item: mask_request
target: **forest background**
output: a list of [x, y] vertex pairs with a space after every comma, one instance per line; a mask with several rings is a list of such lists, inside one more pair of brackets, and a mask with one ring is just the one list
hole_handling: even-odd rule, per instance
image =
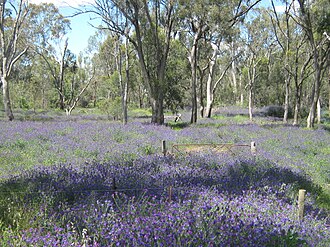
[[14, 120], [13, 109], [24, 109], [36, 111], [59, 109], [69, 116], [76, 107], [98, 109], [109, 116], [127, 123], [129, 108], [142, 108], [151, 109], [151, 123], [163, 124], [166, 111], [179, 112], [186, 108], [191, 112], [190, 123], [196, 123], [199, 117], [211, 117], [213, 108], [224, 105], [240, 105], [249, 109], [249, 118], [253, 120], [255, 108], [273, 105], [282, 110], [279, 116], [287, 123], [291, 117], [294, 125], [302, 123], [310, 127], [322, 120], [322, 113], [330, 109], [330, 4], [327, 0], [309, 1], [270, 1], [266, 6], [264, 1], [257, 0], [217, 1], [181, 0], [175, 1], [111, 0], [97, 0], [93, 3], [73, 7], [74, 15], [91, 14], [102, 21], [102, 25], [95, 27], [97, 31], [89, 40], [88, 48], [79, 54], [74, 54], [69, 48], [70, 18], [62, 15], [57, 7], [51, 3], [34, 4], [24, 0], [3, 0], [0, 6], [0, 17], [1, 107], [7, 120]]

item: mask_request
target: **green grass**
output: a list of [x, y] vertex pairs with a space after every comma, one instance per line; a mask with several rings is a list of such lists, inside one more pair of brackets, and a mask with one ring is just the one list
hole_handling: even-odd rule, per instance
[[131, 109], [129, 109], [129, 116], [134, 117], [151, 117], [152, 113], [151, 114], [151, 109], [147, 108], [149, 109], [133, 108]]

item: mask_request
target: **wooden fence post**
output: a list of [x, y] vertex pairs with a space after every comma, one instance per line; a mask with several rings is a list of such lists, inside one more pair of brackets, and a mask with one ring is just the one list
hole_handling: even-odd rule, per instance
[[162, 140], [162, 152], [165, 157], [167, 153], [166, 142], [165, 140]]
[[306, 190], [302, 189], [299, 190], [298, 201], [298, 217], [300, 221], [303, 220], [304, 212], [304, 206], [305, 196]]
[[251, 142], [250, 147], [251, 153], [255, 160], [256, 153], [257, 155], [256, 143], [255, 142]]
[[113, 177], [112, 182], [112, 190], [115, 191], [116, 191], [117, 187], [116, 184], [115, 177]]
[[169, 195], [168, 200], [170, 203], [172, 200], [172, 186], [169, 186], [168, 190], [169, 194], [168, 197]]

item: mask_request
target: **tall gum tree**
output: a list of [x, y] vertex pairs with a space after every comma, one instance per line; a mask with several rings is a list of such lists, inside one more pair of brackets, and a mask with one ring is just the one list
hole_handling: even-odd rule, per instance
[[1, 67], [0, 76], [3, 94], [3, 101], [5, 112], [9, 120], [13, 120], [14, 116], [11, 107], [9, 83], [15, 64], [24, 56], [28, 57], [32, 60], [35, 56], [34, 51], [40, 52], [45, 50], [50, 51], [49, 41], [53, 41], [61, 35], [68, 24], [68, 20], [64, 20], [63, 16], [60, 15], [53, 4], [42, 4], [38, 5], [32, 4], [25, 0], [11, 0], [13, 1], [2, 0], [0, 3], [0, 57]]
[[[68, 44], [65, 36], [70, 28], [70, 21], [59, 13], [58, 8], [53, 4], [42, 3], [38, 5], [33, 5], [28, 23], [29, 25], [29, 29], [32, 30], [31, 36], [33, 37], [33, 49], [44, 61], [47, 66], [48, 70], [53, 78], [53, 83], [58, 95], [58, 103], [63, 111], [65, 107], [64, 76], [64, 59], [68, 50], [67, 48]], [[54, 62], [60, 64], [59, 69], [54, 66]], [[31, 60], [33, 60], [32, 56]]]
[[30, 10], [28, 2], [23, 0], [17, 1], [12, 1], [2, 0], [0, 3], [0, 59], [1, 63], [0, 78], [2, 87], [3, 97], [3, 101], [5, 113], [9, 121], [14, 120], [14, 116], [12, 110], [10, 98], [10, 88], [9, 79], [15, 64], [28, 50], [28, 44], [23, 44], [20, 42], [21, 40], [25, 22]]
[[[248, 98], [248, 102], [249, 116], [250, 120], [253, 120], [253, 110], [256, 98], [256, 87], [261, 78], [262, 73], [262, 69], [263, 64], [268, 64], [270, 60], [275, 41], [272, 33], [271, 27], [269, 22], [265, 22], [267, 16], [263, 9], [257, 9], [254, 11], [255, 15], [254, 18], [247, 21], [244, 23], [246, 36], [245, 52], [244, 57], [246, 62], [245, 72], [247, 80], [247, 84], [246, 86]], [[267, 73], [269, 74], [270, 69], [268, 65], [267, 65], [268, 69]]]
[[128, 84], [130, 76], [129, 69], [130, 71], [130, 64], [131, 48], [129, 44], [129, 40], [122, 37], [118, 34], [111, 32], [105, 32], [107, 38], [100, 44], [100, 48], [97, 53], [93, 57], [93, 63], [96, 63], [100, 73], [106, 73], [106, 77], [104, 74], [102, 81], [106, 78], [110, 78], [115, 76], [118, 77], [116, 81], [115, 86], [119, 86], [118, 93], [116, 91], [110, 88], [108, 89], [116, 92], [111, 92], [113, 93], [120, 94], [121, 100], [122, 116], [122, 120], [123, 124], [127, 124], [128, 120], [128, 102], [129, 84]]
[[148, 1], [144, 0], [129, 0], [125, 1], [117, 0], [96, 0], [92, 9], [86, 10], [99, 16], [105, 24], [107, 29], [123, 36], [132, 44], [136, 51], [141, 69], [143, 79], [148, 87], [150, 102], [152, 109], [152, 123], [160, 124], [164, 124], [164, 99], [166, 87], [166, 83], [165, 76], [166, 66], [170, 48], [170, 44], [173, 37], [173, 29], [175, 24], [176, 18], [175, 14], [176, 10], [176, 1], [170, 0], [161, 1], [159, 0]]
[[[281, 23], [280, 19], [276, 10], [276, 8], [273, 0], [271, 2], [273, 9], [274, 17], [270, 14], [274, 30], [275, 37], [277, 42], [281, 49], [284, 55], [284, 65], [283, 69], [285, 84], [285, 96], [284, 111], [283, 122], [287, 124], [289, 112], [289, 104], [290, 86], [291, 80], [292, 68], [289, 58], [290, 60], [291, 42], [292, 44], [290, 21], [291, 18], [289, 14], [290, 10], [292, 6], [292, 2], [285, 1], [284, 23]], [[282, 40], [281, 37], [285, 37]]]
[[201, 40], [207, 41], [212, 49], [209, 50], [213, 53], [205, 56], [210, 58], [210, 64], [209, 69], [211, 69], [207, 80], [207, 104], [205, 116], [210, 116], [212, 108], [214, 94], [216, 86], [220, 83], [218, 79], [214, 84], [213, 80], [215, 71], [214, 71], [218, 48], [213, 44], [219, 44], [224, 37], [230, 35], [230, 31], [234, 25], [242, 19], [260, 0], [250, 1], [239, 0], [237, 1], [223, 1], [211, 0], [207, 1], [199, 0], [190, 1], [186, 0], [179, 0], [180, 8], [180, 16], [182, 17], [185, 31], [191, 34], [191, 38], [187, 45], [189, 52], [188, 57], [191, 68], [191, 109], [191, 123], [197, 123], [197, 117], [198, 108], [197, 101], [197, 91], [198, 75], [197, 70], [199, 66], [199, 49], [201, 44]]
[[309, 43], [311, 55], [312, 55], [314, 71], [314, 80], [311, 93], [311, 100], [309, 112], [307, 120], [307, 127], [312, 128], [314, 127], [317, 110], [317, 106], [319, 102], [321, 88], [322, 86], [322, 74], [328, 65], [327, 61], [328, 61], [330, 53], [330, 43], [326, 37], [322, 33], [329, 29], [330, 12], [329, 7], [329, 3], [326, 1], [315, 1], [297, 0], [298, 4], [297, 13], [294, 17], [295, 20], [302, 28], [307, 37]]

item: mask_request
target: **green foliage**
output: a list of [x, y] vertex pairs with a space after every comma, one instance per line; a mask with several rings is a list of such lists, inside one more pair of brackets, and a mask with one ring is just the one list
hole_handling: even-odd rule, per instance
[[154, 145], [145, 145], [147, 146], [143, 146], [143, 153], [146, 155], [151, 155], [156, 153], [157, 151], [157, 150]]
[[277, 236], [273, 238], [273, 243], [276, 243], [276, 246], [281, 246], [292, 247], [303, 246], [307, 247], [308, 246], [306, 241], [301, 239], [299, 235], [294, 230], [290, 230], [285, 236], [281, 236], [279, 237]]
[[110, 99], [104, 99], [99, 101], [98, 103], [98, 107], [103, 113], [107, 114], [107, 115], [110, 120], [111, 116], [114, 120], [118, 120], [120, 117], [122, 113], [121, 103], [121, 99], [120, 97], [116, 97], [114, 100]]
[[329, 1], [325, 0], [319, 0], [314, 2], [311, 7], [311, 11], [313, 14], [312, 18], [314, 18], [314, 24], [319, 35], [322, 36], [324, 32], [330, 33], [330, 5]]
[[169, 54], [169, 56], [166, 71], [166, 88], [167, 86], [165, 97], [165, 107], [173, 112], [177, 112], [178, 110], [183, 108], [186, 103], [184, 98], [188, 97], [187, 93], [185, 89], [186, 85], [189, 85], [189, 77], [190, 73], [188, 61], [187, 59], [182, 59], [185, 55], [186, 51], [184, 46], [178, 40], [173, 40], [171, 45], [173, 52]]
[[[217, 66], [213, 80], [215, 81], [236, 54], [234, 71], [230, 68], [216, 90], [214, 106], [236, 104], [240, 101], [240, 96], [245, 99], [242, 105], [247, 105], [248, 87], [249, 57], [253, 55], [258, 62], [253, 92], [255, 108], [270, 105], [284, 105], [286, 72], [290, 70], [290, 107], [294, 110], [296, 84], [302, 75], [301, 93], [302, 97], [300, 117], [305, 119], [310, 108], [308, 98], [302, 95], [310, 95], [313, 82], [313, 71], [311, 61], [306, 68], [305, 74], [299, 75], [305, 61], [310, 55], [308, 44], [303, 38], [300, 26], [291, 18], [287, 27], [285, 21], [285, 13], [278, 13], [279, 23], [284, 33], [289, 29], [289, 48], [283, 47], [286, 41], [285, 35], [277, 29], [275, 34], [275, 15], [263, 7], [253, 8], [247, 16], [239, 18], [234, 26], [230, 26], [228, 22], [236, 11], [247, 9], [243, 2], [240, 9], [236, 9], [239, 1], [182, 1], [175, 8], [174, 30], [166, 64], [165, 79], [160, 81], [157, 62], [161, 59], [159, 48], [165, 45], [166, 35], [162, 20], [158, 24], [157, 33], [153, 33], [144, 14], [141, 22], [142, 40], [147, 69], [151, 79], [148, 86], [142, 75], [138, 56], [132, 52], [135, 48], [132, 41], [126, 48], [123, 37], [108, 30], [98, 32], [90, 41], [89, 54], [81, 54], [78, 59], [71, 53], [66, 54], [66, 67], [64, 95], [68, 99], [77, 93], [92, 70], [91, 67], [95, 67], [95, 80], [87, 90], [80, 105], [84, 107], [96, 107], [109, 116], [116, 118], [120, 116], [117, 99], [120, 95], [118, 64], [119, 56], [125, 66], [125, 52], [129, 51], [129, 97], [130, 104], [139, 107], [150, 107], [149, 97], [157, 90], [151, 90], [151, 85], [164, 91], [164, 107], [174, 112], [191, 105], [191, 74], [188, 56], [192, 41], [192, 35], [199, 24], [208, 26], [198, 48], [198, 96], [203, 95], [205, 101], [205, 84], [209, 70], [202, 71], [210, 61], [210, 39], [214, 44], [221, 40], [220, 50], [217, 56]], [[55, 58], [59, 56], [54, 46], [46, 42], [51, 37], [55, 37], [57, 43], [66, 34], [70, 26], [69, 20], [62, 16], [53, 4], [33, 5], [24, 25], [24, 41], [28, 36], [30, 43], [35, 43], [37, 51], [46, 58], [53, 70], [51, 72], [46, 62], [31, 49], [13, 68], [13, 72], [10, 78], [11, 84], [11, 101], [14, 108], [29, 109], [45, 109], [59, 107], [59, 93], [55, 88], [53, 74], [58, 75], [59, 65]], [[325, 39], [323, 32], [329, 32], [329, 3], [325, 0], [320, 0], [306, 5], [310, 11], [316, 40]], [[321, 97], [325, 102], [329, 95], [327, 87], [321, 86]], [[237, 83], [235, 88], [231, 72], [235, 72]], [[71, 83], [75, 77], [74, 91], [71, 95]], [[123, 65], [121, 73], [125, 81], [125, 67]], [[18, 119], [31, 119], [33, 118], [19, 115]], [[133, 30], [131, 38], [135, 41], [137, 37]], [[327, 69], [322, 83], [326, 83]], [[281, 46], [275, 39], [277, 33]], [[154, 42], [155, 34], [160, 42]], [[165, 14], [162, 9], [158, 15]], [[284, 64], [286, 57], [288, 64]]]

